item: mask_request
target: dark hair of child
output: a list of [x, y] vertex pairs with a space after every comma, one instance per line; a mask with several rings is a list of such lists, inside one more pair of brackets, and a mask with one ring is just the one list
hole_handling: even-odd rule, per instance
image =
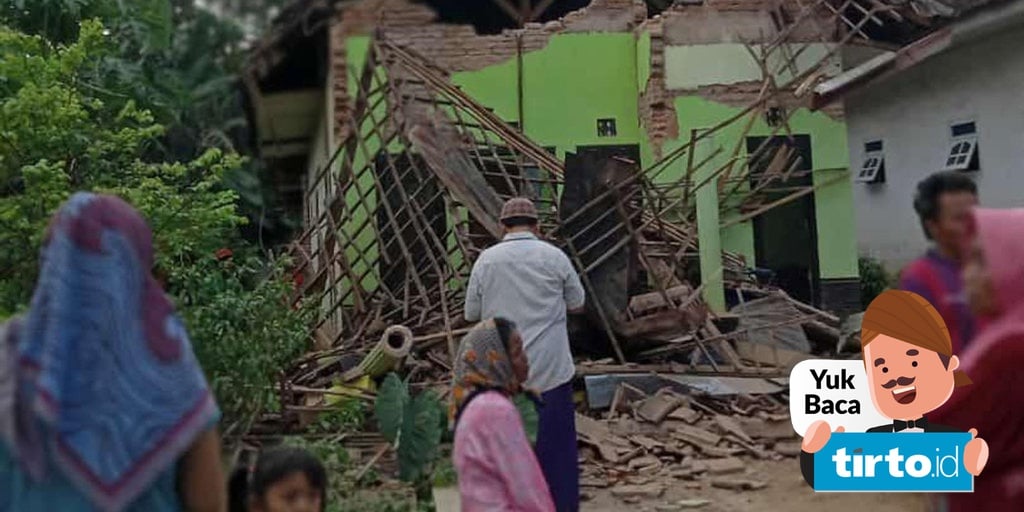
[[272, 486], [297, 472], [303, 473], [311, 486], [320, 491], [321, 511], [326, 505], [326, 497], [327, 479], [326, 470], [318, 459], [306, 450], [292, 447], [276, 447], [262, 452], [258, 457], [255, 466], [250, 473], [249, 467], [239, 467], [234, 470], [228, 483], [229, 499], [229, 512], [247, 512], [250, 498], [261, 499]]

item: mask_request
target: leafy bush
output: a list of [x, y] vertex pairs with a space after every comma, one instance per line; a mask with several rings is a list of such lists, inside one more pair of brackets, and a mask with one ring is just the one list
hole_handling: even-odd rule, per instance
[[367, 420], [367, 404], [361, 399], [357, 398], [341, 399], [332, 409], [319, 414], [315, 423], [310, 426], [310, 433], [334, 434], [362, 430]]
[[430, 391], [425, 391], [414, 397], [410, 396], [407, 383], [403, 381], [394, 373], [390, 373], [383, 382], [378, 393], [375, 409], [382, 435], [396, 448], [398, 454], [400, 478], [407, 482], [417, 482], [430, 472], [430, 467], [436, 458], [442, 434], [443, 409], [438, 398]]
[[[287, 261], [266, 261], [255, 247], [241, 239], [237, 229], [247, 221], [237, 210], [238, 195], [223, 184], [225, 175], [240, 168], [244, 159], [217, 149], [204, 150], [198, 157], [184, 161], [153, 159], [151, 150], [166, 132], [148, 111], [138, 108], [131, 99], [98, 92], [89, 75], [108, 56], [120, 51], [98, 22], [83, 22], [75, 43], [59, 45], [0, 26], [0, 319], [16, 313], [27, 307], [37, 275], [39, 245], [50, 216], [73, 191], [87, 190], [119, 194], [139, 209], [153, 228], [157, 268], [186, 321], [195, 349], [224, 412], [225, 427], [245, 427], [262, 408], [275, 406], [274, 386], [278, 373], [307, 347], [308, 320], [313, 311], [305, 306], [293, 310], [287, 300], [292, 290], [284, 275]], [[223, 261], [214, 254], [229, 247], [234, 256]]]
[[887, 289], [891, 288], [895, 283], [895, 276], [891, 275], [880, 261], [870, 257], [862, 256], [858, 260], [861, 288], [861, 297], [862, 307], [866, 309], [871, 302], [880, 294]]
[[528, 398], [525, 394], [518, 394], [513, 400], [521, 417], [527, 437], [531, 443], [535, 443], [539, 421], [539, 416], [534, 402]]

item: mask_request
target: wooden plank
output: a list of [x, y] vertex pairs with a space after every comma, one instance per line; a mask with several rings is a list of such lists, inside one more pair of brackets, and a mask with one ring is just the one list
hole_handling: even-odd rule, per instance
[[[635, 296], [630, 299], [629, 306], [634, 315], [641, 315], [645, 312], [655, 309], [670, 306], [665, 301], [664, 296], [659, 292], [652, 292]], [[666, 289], [665, 293], [673, 302], [673, 306], [681, 299], [688, 298], [693, 292], [693, 288], [685, 284], [683, 284]]]
[[741, 358], [759, 365], [770, 365], [787, 371], [793, 368], [796, 364], [805, 360], [813, 359], [812, 355], [779, 347], [772, 346], [754, 343], [747, 341], [737, 341], [735, 344], [736, 349]]
[[739, 327], [746, 332], [746, 339], [756, 344], [777, 346], [805, 353], [810, 352], [810, 344], [803, 329], [799, 324], [803, 315], [787, 297], [775, 294], [738, 305], [731, 310], [740, 315]]
[[496, 239], [501, 239], [502, 230], [498, 222], [502, 202], [483, 176], [463, 151], [458, 150], [457, 140], [452, 133], [447, 137], [449, 144], [444, 144], [440, 133], [423, 125], [418, 125], [409, 130], [408, 137], [421, 153], [428, 166], [454, 197], [472, 213], [474, 219], [479, 223]]
[[622, 322], [618, 330], [621, 335], [627, 338], [640, 337], [651, 334], [662, 333], [668, 331], [679, 331], [684, 332], [689, 330], [687, 320], [684, 314], [678, 311], [673, 310], [669, 311], [660, 312], [645, 316], [632, 321]]
[[715, 446], [721, 441], [722, 437], [703, 429], [687, 425], [677, 425], [671, 432], [672, 436], [693, 446], [699, 449], [705, 446]]
[[786, 299], [791, 303], [799, 310], [804, 312], [818, 315], [827, 321], [834, 324], [839, 324], [840, 320], [838, 316], [832, 314], [822, 310], [813, 307], [802, 302], [798, 301], [787, 295], [785, 295]]
[[660, 392], [652, 396], [647, 398], [638, 405], [637, 414], [642, 418], [653, 423], [660, 423], [671, 413], [686, 403], [686, 398], [677, 394], [669, 392]]

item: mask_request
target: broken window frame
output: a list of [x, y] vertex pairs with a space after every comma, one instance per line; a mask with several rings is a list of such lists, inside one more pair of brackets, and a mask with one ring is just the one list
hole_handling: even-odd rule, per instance
[[978, 136], [975, 124], [972, 120], [968, 122], [958, 123], [951, 125], [951, 139], [947, 148], [944, 164], [942, 170], [947, 171], [974, 171], [979, 170], [978, 155]]

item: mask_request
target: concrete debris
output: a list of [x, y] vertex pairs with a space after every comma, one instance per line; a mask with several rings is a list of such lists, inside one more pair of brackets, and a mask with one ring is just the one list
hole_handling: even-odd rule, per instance
[[678, 512], [678, 511], [694, 509], [703, 507], [711, 503], [710, 501], [698, 499], [691, 499], [687, 500], [682, 500], [672, 503], [661, 504], [655, 506], [655, 510], [659, 512]]
[[801, 443], [793, 441], [794, 442], [788, 442], [776, 443], [773, 448], [774, 451], [779, 454], [786, 457], [795, 457], [799, 456], [802, 450], [801, 447]]
[[681, 406], [668, 415], [668, 419], [680, 420], [688, 424], [694, 424], [701, 418], [701, 414], [686, 406]]
[[656, 448], [663, 449], [665, 448], [665, 444], [661, 442], [645, 436], [639, 435], [628, 438], [629, 440], [638, 445], [650, 451]]
[[761, 440], [771, 441], [791, 439], [797, 436], [788, 418], [784, 421], [774, 421], [751, 418], [741, 418], [734, 418], [751, 437]]
[[810, 345], [808, 339], [799, 323], [785, 324], [787, 320], [802, 317], [801, 313], [786, 297], [779, 294], [771, 294], [766, 297], [742, 303], [734, 307], [731, 311], [740, 315], [739, 325], [741, 329], [752, 329], [746, 338], [751, 342], [759, 345], [774, 346], [806, 353], [810, 351]]
[[680, 440], [688, 443], [699, 449], [705, 446], [712, 447], [716, 446], [722, 438], [718, 435], [697, 427], [680, 425], [678, 429], [671, 433], [673, 436]]
[[654, 467], [661, 468], [661, 462], [658, 458], [650, 456], [644, 456], [629, 460], [628, 467], [630, 471], [637, 471]]
[[723, 478], [711, 480], [711, 486], [717, 488], [740, 491], [759, 490], [765, 488], [767, 484], [760, 481], [743, 479]]
[[[584, 413], [578, 414], [578, 432], [584, 447], [584, 481], [587, 488], [606, 488], [624, 502], [650, 503], [665, 487], [693, 485], [697, 490], [707, 486], [740, 492], [759, 490], [767, 485], [749, 470], [751, 459], [780, 460], [798, 455], [800, 444], [785, 413], [789, 403], [771, 394], [710, 394], [694, 389], [685, 395], [670, 389], [662, 389], [631, 404], [636, 419], [621, 416], [610, 420], [595, 419]], [[686, 506], [671, 501], [663, 505], [664, 511], [703, 507], [709, 504], [699, 499]], [[761, 385], [776, 386], [780, 384], [758, 379]]]
[[638, 416], [646, 420], [655, 423], [660, 423], [673, 412], [687, 402], [686, 398], [666, 390], [663, 390], [641, 402], [637, 409]]
[[711, 475], [715, 476], [738, 473], [742, 473], [746, 467], [746, 463], [740, 459], [729, 457], [731, 458], [713, 459], [698, 462], [697, 467], [702, 469]]
[[674, 504], [681, 509], [689, 509], [700, 508], [708, 505], [711, 503], [709, 500], [699, 499], [688, 499], [684, 500], [680, 500]]
[[620, 382], [614, 394], [610, 408], [610, 415], [621, 413], [628, 413], [632, 411], [635, 404], [641, 402], [647, 395], [641, 390], [625, 382]]
[[737, 420], [733, 417], [722, 415], [717, 415], [715, 418], [715, 422], [722, 432], [726, 434], [732, 434], [741, 440], [747, 443], [753, 443], [753, 439], [745, 432]]
[[714, 446], [709, 446], [705, 445], [700, 448], [701, 453], [707, 457], [716, 458], [725, 458], [740, 455], [746, 452], [743, 448], [729, 448]]
[[626, 500], [634, 498], [647, 499], [661, 497], [665, 491], [665, 487], [660, 484], [648, 484], [646, 485], [625, 485], [613, 487], [611, 491], [612, 495], [618, 498]]

